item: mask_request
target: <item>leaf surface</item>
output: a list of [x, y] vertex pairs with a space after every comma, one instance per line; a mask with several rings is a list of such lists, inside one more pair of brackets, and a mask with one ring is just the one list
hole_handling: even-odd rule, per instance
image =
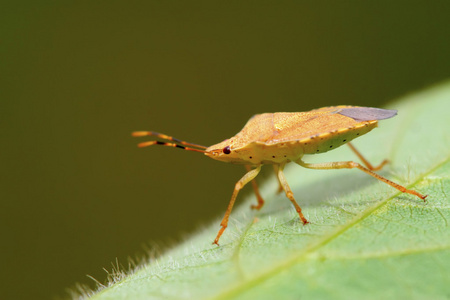
[[[399, 110], [397, 117], [379, 122], [381, 127], [354, 141], [354, 145], [375, 165], [386, 158], [392, 162], [379, 173], [396, 182], [428, 195], [426, 203], [414, 196], [402, 193], [358, 170], [310, 170], [291, 163], [285, 173], [289, 183], [310, 224], [303, 226], [289, 201], [281, 194], [276, 195], [277, 183], [274, 177], [259, 185], [266, 203], [260, 212], [250, 211], [249, 206], [256, 201], [252, 194], [241, 193], [238, 201], [245, 202], [233, 210], [229, 226], [220, 240], [220, 247], [211, 244], [219, 228], [219, 219], [210, 227], [168, 252], [94, 295], [93, 299], [356, 299], [450, 299], [450, 206], [448, 196], [450, 192], [450, 81], [407, 96], [386, 108]], [[357, 160], [347, 147], [343, 147], [317, 156], [305, 157], [305, 162], [319, 162]]]

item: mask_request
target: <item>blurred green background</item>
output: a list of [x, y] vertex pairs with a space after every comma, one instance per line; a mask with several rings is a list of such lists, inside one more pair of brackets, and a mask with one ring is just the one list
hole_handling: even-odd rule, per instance
[[125, 265], [129, 256], [142, 255], [144, 246], [171, 245], [223, 215], [235, 182], [245, 173], [243, 168], [214, 161], [195, 153], [163, 147], [138, 149], [135, 144], [146, 139], [131, 138], [130, 132], [136, 130], [160, 131], [191, 142], [208, 145], [216, 143], [237, 133], [254, 113], [282, 111], [303, 111], [327, 105], [343, 104], [381, 106], [391, 99], [450, 77], [450, 1], [440, 1], [272, 1], [11, 1], [0, 5], [0, 120], [1, 142], [0, 218], [2, 264], [0, 278], [2, 299], [45, 299], [67, 295], [65, 290], [78, 282], [93, 286], [86, 273], [103, 282], [112, 262], [116, 260]]

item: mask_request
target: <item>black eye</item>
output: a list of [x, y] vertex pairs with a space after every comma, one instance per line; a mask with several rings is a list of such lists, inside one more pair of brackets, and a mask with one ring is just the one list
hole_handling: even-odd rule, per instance
[[223, 153], [226, 154], [230, 154], [231, 152], [230, 146], [225, 146], [227, 147], [223, 148]]

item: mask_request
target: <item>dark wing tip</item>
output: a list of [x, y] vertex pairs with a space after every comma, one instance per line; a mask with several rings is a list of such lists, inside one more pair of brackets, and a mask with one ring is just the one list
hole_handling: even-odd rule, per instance
[[382, 109], [378, 108], [364, 107], [351, 107], [347, 108], [344, 108], [337, 113], [352, 118], [357, 121], [365, 121], [378, 120], [387, 119], [393, 117], [397, 114], [397, 110]]

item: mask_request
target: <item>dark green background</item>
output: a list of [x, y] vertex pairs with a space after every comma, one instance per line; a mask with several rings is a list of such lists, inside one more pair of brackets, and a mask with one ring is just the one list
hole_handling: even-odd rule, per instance
[[245, 173], [243, 168], [210, 160], [199, 154], [162, 147], [139, 149], [135, 145], [143, 139], [132, 138], [129, 133], [134, 130], [151, 130], [160, 131], [196, 143], [208, 145], [222, 141], [238, 132], [250, 116], [256, 113], [282, 111], [302, 111], [326, 105], [345, 104], [379, 106], [396, 97], [450, 77], [450, 2], [433, 1], [314, 1], [75, 1], [32, 1], [0, 4], [0, 38], [1, 224], [1, 299], [44, 299], [66, 295], [65, 289], [78, 282], [93, 285], [86, 273], [104, 282], [106, 269], [116, 258], [126, 266], [127, 257], [142, 254], [144, 244], [170, 245], [221, 216], [225, 209], [235, 182]]

